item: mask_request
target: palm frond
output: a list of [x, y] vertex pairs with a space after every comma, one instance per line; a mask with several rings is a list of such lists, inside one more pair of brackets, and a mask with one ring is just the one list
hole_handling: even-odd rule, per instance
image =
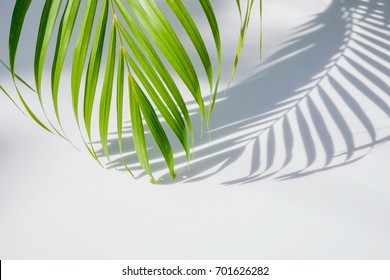
[[[40, 119], [24, 98], [17, 85], [16, 65], [18, 44], [32, 0], [16, 0], [10, 29], [9, 46], [10, 70], [19, 99], [30, 116], [40, 125], [47, 130], [57, 134], [70, 141], [62, 124], [59, 98], [64, 66], [66, 65], [67, 57], [72, 56], [71, 69], [71, 93], [73, 113], [84, 144], [93, 157], [99, 161], [95, 146], [92, 142], [93, 116], [98, 113], [99, 146], [109, 161], [108, 138], [112, 109], [116, 109], [117, 137], [123, 166], [131, 173], [122, 156], [126, 148], [123, 144], [123, 116], [125, 111], [130, 112], [134, 141], [134, 152], [145, 171], [154, 181], [150, 164], [145, 134], [145, 128], [149, 131], [167, 166], [171, 177], [175, 177], [174, 158], [167, 130], [171, 131], [180, 143], [188, 162], [190, 153], [189, 139], [193, 139], [193, 128], [188, 108], [179, 89], [184, 85], [197, 104], [202, 119], [208, 124], [215, 103], [221, 77], [222, 49], [218, 22], [212, 5], [209, 0], [200, 0], [199, 5], [209, 26], [214, 44], [210, 46], [206, 44], [206, 33], [199, 29], [190, 12], [181, 0], [166, 0], [165, 2], [175, 18], [166, 15], [160, 4], [155, 0], [140, 1], [136, 0], [93, 0], [84, 2], [79, 0], [47, 0], [43, 6], [34, 51], [34, 63], [35, 89], [44, 117]], [[232, 76], [234, 73], [238, 62], [255, 0], [237, 1], [242, 24]], [[48, 106], [43, 101], [44, 94], [42, 87], [45, 66], [51, 66], [51, 101], [55, 116], [54, 120], [46, 113]], [[209, 93], [202, 92], [199, 79], [206, 75], [209, 85]], [[192, 46], [186, 46], [178, 36], [179, 29], [183, 30]], [[202, 69], [195, 69], [194, 60], [201, 61]], [[210, 53], [216, 49], [217, 54], [216, 62], [212, 60]], [[210, 102], [207, 109], [204, 97], [210, 94]], [[190, 48], [195, 48], [197, 57], [190, 55]], [[54, 54], [50, 52], [50, 44], [55, 44]], [[103, 82], [100, 87], [98, 80], [103, 76]], [[95, 106], [98, 99], [100, 106]], [[245, 14], [241, 13], [244, 6]], [[10, 96], [2, 87], [3, 92]], [[126, 100], [130, 101], [126, 107]]]

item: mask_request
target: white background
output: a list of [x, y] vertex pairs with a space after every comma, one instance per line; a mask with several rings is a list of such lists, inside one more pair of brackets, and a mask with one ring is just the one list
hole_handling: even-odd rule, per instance
[[[234, 146], [229, 139], [242, 136], [249, 131], [237, 129], [233, 123], [274, 110], [277, 102], [290, 98], [300, 88], [310, 84], [316, 75], [320, 74], [344, 42], [346, 22], [342, 3], [337, 0], [299, 1], [276, 0], [264, 2], [264, 65], [258, 68], [258, 32], [254, 21], [250, 31], [235, 84], [225, 97], [222, 92], [211, 122], [211, 130], [221, 128], [211, 133], [211, 139], [200, 139], [199, 126], [195, 127], [196, 153], [192, 169], [188, 172], [186, 167], [179, 169], [177, 181], [170, 182], [162, 168], [156, 173], [164, 180], [158, 185], [151, 185], [145, 175], [135, 180], [127, 172], [101, 169], [89, 156], [87, 152], [79, 152], [61, 138], [48, 134], [19, 112], [4, 96], [0, 96], [0, 259], [388, 259], [390, 255], [390, 181], [389, 170], [390, 146], [384, 140], [363, 151], [365, 156], [357, 161], [327, 170], [321, 169], [328, 151], [321, 146], [321, 136], [314, 138], [314, 162], [308, 170], [321, 170], [305, 176], [280, 181], [276, 178], [301, 168], [312, 155], [306, 155], [305, 140], [294, 148], [292, 161], [286, 168], [266, 178], [244, 184], [223, 184], [233, 180], [244, 182], [248, 175], [260, 174], [262, 170], [251, 171], [268, 160], [269, 152], [255, 149], [256, 140]], [[389, 4], [379, 1], [349, 1], [345, 6], [359, 14], [359, 4], [381, 12], [367, 22], [379, 26], [366, 37], [372, 39], [368, 47], [357, 55], [372, 58], [371, 64], [356, 61], [371, 71], [379, 80], [368, 84], [368, 89], [355, 81], [351, 84], [344, 82], [352, 96], [371, 90], [389, 107], [389, 81], [384, 74], [389, 68], [387, 52], [389, 42]], [[219, 5], [218, 16], [224, 19], [221, 30], [226, 48], [232, 49], [225, 54], [227, 61], [231, 61], [235, 46], [233, 38], [237, 16], [233, 4]], [[389, 118], [375, 106], [366, 107], [363, 98], [355, 97], [366, 113], [365, 123], [371, 123], [379, 141], [390, 135]], [[1, 38], [1, 58], [6, 59], [7, 33], [13, 3], [2, 3], [0, 14]], [[368, 132], [354, 118], [346, 116], [346, 123], [352, 133], [355, 143], [369, 144]], [[25, 41], [20, 51], [19, 71], [32, 82], [32, 70], [27, 53], [32, 48]], [[275, 166], [284, 159], [283, 146], [276, 133], [276, 147]], [[334, 153], [344, 153], [341, 132], [333, 138]], [[0, 82], [8, 89], [12, 89], [6, 72], [2, 70]], [[305, 29], [302, 34], [296, 33], [297, 28], [305, 27], [305, 23], [313, 23], [313, 29]], [[299, 140], [299, 123], [291, 129]], [[31, 15], [31, 25], [40, 12], [37, 8]], [[302, 46], [294, 44], [294, 40], [285, 45], [291, 38], [300, 39]], [[230, 70], [230, 65], [224, 66], [225, 82]], [[324, 89], [331, 97], [336, 94], [324, 84]], [[63, 95], [69, 94], [69, 86], [64, 82]], [[34, 42], [34, 32], [23, 40]], [[332, 123], [324, 117], [332, 135]], [[261, 143], [267, 145], [266, 139], [258, 138]], [[254, 122], [253, 133], [258, 129]]]

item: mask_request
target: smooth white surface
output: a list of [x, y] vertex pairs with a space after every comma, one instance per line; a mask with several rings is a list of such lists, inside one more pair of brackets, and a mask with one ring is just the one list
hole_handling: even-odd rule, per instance
[[[264, 1], [265, 63], [257, 68], [258, 38], [254, 25], [250, 31], [235, 84], [225, 97], [222, 92], [211, 122], [211, 140], [196, 138], [196, 157], [189, 172], [179, 157], [178, 179], [172, 183], [165, 175], [166, 171], [157, 164], [158, 174], [165, 180], [159, 185], [150, 185], [145, 175], [134, 181], [126, 172], [101, 169], [86, 152], [80, 153], [64, 141], [45, 132], [17, 111], [4, 96], [0, 96], [0, 259], [377, 259], [390, 258], [390, 177], [388, 173], [390, 122], [386, 112], [389, 107], [388, 51], [389, 41], [389, 4], [382, 1], [295, 1]], [[307, 98], [298, 106], [303, 115], [288, 114], [293, 136], [288, 138], [282, 124], [274, 124], [275, 141], [270, 140], [270, 127], [259, 137], [263, 115], [281, 108], [278, 104], [299, 94], [298, 89], [307, 86], [314, 92], [303, 91], [319, 109], [315, 119]], [[342, 55], [354, 61], [339, 59], [318, 87], [310, 87], [339, 52], [347, 38], [351, 46]], [[228, 34], [234, 24], [235, 9], [233, 4], [219, 7], [219, 13], [227, 17], [222, 33]], [[368, 9], [373, 15], [362, 21], [369, 27], [359, 32], [359, 23], [347, 21], [358, 16]], [[278, 171], [287, 157], [286, 143], [292, 137], [294, 144], [292, 159], [284, 169]], [[326, 106], [333, 103], [342, 111], [342, 117], [331, 119], [336, 113]], [[350, 159], [346, 160], [347, 149], [353, 141], [355, 148]], [[323, 130], [317, 130], [319, 115], [326, 121]], [[343, 74], [345, 69], [357, 72], [359, 79]], [[224, 35], [225, 44], [230, 44], [233, 52], [235, 45], [229, 36]], [[2, 27], [1, 43], [3, 51], [7, 37]], [[3, 8], [0, 17], [2, 26], [8, 21]], [[323, 167], [331, 150], [333, 154], [327, 170]], [[330, 103], [321, 100], [321, 90], [329, 97]], [[289, 173], [296, 174], [285, 180], [275, 179]], [[328, 81], [330, 76], [347, 90]], [[223, 72], [228, 75], [230, 65], [226, 65]], [[338, 129], [343, 119], [345, 131]], [[312, 162], [311, 167], [305, 168], [308, 161]], [[231, 53], [226, 53], [227, 60], [231, 59]], [[355, 29], [348, 33], [351, 23]], [[313, 173], [300, 177], [304, 172]], [[362, 159], [349, 163], [363, 155]], [[373, 144], [372, 133], [377, 142]]]

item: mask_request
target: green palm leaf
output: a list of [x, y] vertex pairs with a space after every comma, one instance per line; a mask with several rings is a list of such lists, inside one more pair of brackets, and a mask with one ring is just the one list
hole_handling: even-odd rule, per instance
[[[172, 178], [175, 178], [174, 157], [168, 131], [169, 129], [180, 143], [188, 159], [190, 155], [189, 136], [193, 141], [193, 130], [189, 111], [179, 88], [184, 85], [199, 107], [201, 116], [207, 124], [214, 106], [221, 76], [222, 51], [221, 40], [218, 23], [211, 0], [199, 0], [199, 4], [203, 11], [211, 32], [214, 46], [207, 45], [206, 35], [198, 27], [190, 12], [182, 0], [165, 0], [168, 7], [176, 18], [175, 25], [155, 0], [93, 0], [84, 2], [79, 0], [47, 0], [43, 7], [34, 51], [35, 55], [34, 64], [35, 90], [16, 74], [15, 68], [19, 41], [23, 27], [32, 0], [16, 0], [10, 28], [9, 47], [9, 67], [19, 99], [27, 113], [40, 125], [47, 130], [67, 138], [63, 128], [59, 107], [60, 85], [66, 58], [72, 54], [71, 69], [71, 91], [72, 107], [75, 119], [85, 145], [93, 157], [99, 161], [92, 140], [92, 129], [97, 126], [100, 136], [99, 143], [105, 156], [110, 160], [110, 154], [108, 141], [111, 111], [115, 108], [118, 145], [123, 164], [131, 174], [131, 170], [123, 159], [123, 154], [127, 151], [135, 155], [147, 174], [155, 181], [150, 164], [146, 134], [148, 130], [165, 161]], [[241, 24], [232, 76], [234, 76], [249, 23], [255, 0], [236, 0]], [[42, 83], [45, 63], [51, 67], [51, 92], [48, 96], [52, 99], [52, 107], [57, 125], [46, 115], [47, 106], [43, 101]], [[41, 120], [22, 96], [17, 82], [22, 82], [35, 91], [46, 120]], [[123, 141], [123, 128], [124, 114], [127, 110], [130, 114], [134, 151], [129, 151]], [[202, 75], [206, 76], [210, 91], [203, 93], [199, 82]], [[189, 55], [190, 51], [183, 40], [189, 40], [196, 51], [196, 57]], [[188, 38], [179, 38], [177, 24], [183, 30]], [[17, 105], [17, 103], [1, 85], [0, 90], [5, 94]], [[201, 61], [202, 69], [195, 69], [194, 59]], [[55, 52], [50, 55], [49, 47], [54, 41], [55, 45]], [[210, 97], [207, 111], [204, 98], [208, 93]], [[212, 49], [216, 50], [217, 58], [213, 61], [211, 54]], [[98, 125], [93, 124], [94, 114], [98, 115]], [[102, 86], [97, 82], [103, 75]], [[97, 99], [101, 100], [99, 106], [95, 105]], [[260, 13], [262, 13], [262, 6], [260, 1]], [[103, 58], [107, 58], [104, 67]], [[128, 98], [129, 104], [124, 104]]]

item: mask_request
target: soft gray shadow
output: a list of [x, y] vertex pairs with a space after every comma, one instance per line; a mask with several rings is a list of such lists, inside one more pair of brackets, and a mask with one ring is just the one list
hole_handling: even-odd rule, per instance
[[[390, 140], [389, 57], [390, 36], [389, 31], [389, 4], [382, 1], [346, 1], [334, 0], [326, 11], [316, 16], [306, 24], [293, 31], [293, 37], [261, 66], [253, 70], [253, 75], [232, 87], [227, 95], [219, 94], [220, 101], [216, 106], [210, 125], [210, 138], [206, 137], [195, 143], [195, 158], [188, 170], [186, 157], [182, 154], [179, 144], [174, 144], [177, 179], [170, 181], [168, 171], [160, 179], [161, 184], [202, 181], [226, 169], [249, 153], [251, 158], [251, 163], [238, 166], [244, 174], [235, 180], [223, 183], [228, 185], [249, 183], [270, 177], [283, 180], [295, 178], [338, 167], [355, 162], [365, 156], [375, 147]], [[166, 169], [163, 158], [152, 144], [149, 149], [153, 171], [161, 171]], [[137, 162], [135, 153], [129, 153], [122, 158], [135, 171], [140, 170], [138, 177], [146, 176]], [[110, 155], [118, 156], [119, 152], [116, 138], [109, 142]], [[130, 136], [124, 138], [124, 145], [134, 151], [131, 135], [131, 128], [127, 127]], [[112, 161], [108, 167], [123, 170], [121, 158]], [[200, 127], [197, 110], [193, 110], [194, 128]], [[301, 164], [293, 163], [298, 156]]]

